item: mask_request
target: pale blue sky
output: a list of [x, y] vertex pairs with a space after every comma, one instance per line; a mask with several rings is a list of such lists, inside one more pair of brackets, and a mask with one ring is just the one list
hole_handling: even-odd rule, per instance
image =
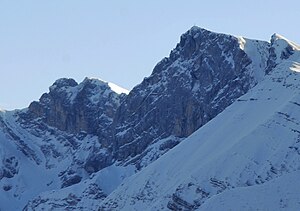
[[144, 77], [149, 76], [156, 63], [169, 54], [179, 40], [180, 35], [195, 25], [214, 31], [244, 36], [250, 38], [269, 40], [271, 35], [276, 32], [299, 44], [300, 42], [299, 16], [300, 0], [288, 0], [282, 1], [272, 0], [254, 0], [242, 1], [234, 0], [220, 1], [210, 0], [206, 1], [194, 0], [153, 0], [149, 1], [135, 0], [45, 0], [0, 0], [0, 108], [9, 109], [27, 107], [31, 101], [38, 100], [42, 93], [47, 92], [50, 85], [57, 79], [61, 77], [70, 77], [80, 82], [85, 76], [101, 78], [129, 89], [141, 82]]

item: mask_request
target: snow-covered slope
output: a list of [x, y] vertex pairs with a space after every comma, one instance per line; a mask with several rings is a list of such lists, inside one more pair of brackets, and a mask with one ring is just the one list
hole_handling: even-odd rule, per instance
[[241, 37], [238, 37], [239, 42], [240, 44], [240, 48], [245, 51], [245, 52], [253, 62], [250, 64], [251, 68], [250, 69], [252, 70], [251, 74], [254, 79], [255, 82], [259, 82], [264, 78], [265, 74], [265, 70], [267, 66], [267, 62], [269, 55], [269, 51], [270, 43], [264, 42], [266, 41], [253, 40]]
[[[106, 198], [101, 209], [126, 210], [191, 210], [195, 209], [204, 210], [216, 210], [230, 208], [234, 210], [249, 210], [256, 208], [296, 210], [300, 208], [300, 186], [296, 179], [300, 170], [300, 74], [300, 54], [297, 48], [293, 49], [288, 57], [279, 59], [278, 55], [282, 55], [289, 45], [274, 46], [277, 57], [276, 66], [261, 82], [224, 111], [162, 157], [135, 175], [128, 179]], [[264, 193], [272, 193], [260, 199], [258, 203], [254, 200]], [[287, 43], [286, 40], [277, 40], [276, 43]]]
[[201, 210], [267, 210], [299, 210], [300, 205], [299, 202], [299, 183], [300, 171], [296, 171], [291, 173], [284, 175], [269, 182], [261, 185], [256, 185], [254, 186], [237, 188], [223, 192], [208, 200], [201, 208]]
[[[15, 112], [2, 112], [0, 119], [1, 130], [0, 131], [0, 154], [1, 158], [0, 163], [0, 209], [9, 211], [12, 210], [21, 210], [27, 204], [29, 200], [35, 197], [42, 192], [59, 189], [78, 183], [88, 177], [84, 167], [93, 153], [92, 148], [100, 150], [100, 145], [96, 136], [84, 134], [73, 135], [62, 132], [54, 128], [44, 128], [41, 130], [34, 128], [28, 131], [19, 125]], [[96, 186], [94, 192], [89, 195], [97, 195], [96, 191], [101, 192], [100, 188]], [[102, 153], [106, 153], [104, 150]]]

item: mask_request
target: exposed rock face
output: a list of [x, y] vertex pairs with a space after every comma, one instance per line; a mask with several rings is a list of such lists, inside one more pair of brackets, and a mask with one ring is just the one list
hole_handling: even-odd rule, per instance
[[[143, 151], [149, 144], [166, 137], [173, 135], [177, 137], [186, 137], [210, 120], [222, 111], [239, 97], [245, 93], [256, 84], [257, 80], [253, 74], [254, 62], [254, 58], [247, 54], [246, 46], [241, 46], [241, 39], [228, 35], [213, 33], [194, 26], [191, 30], [181, 36], [180, 42], [170, 54], [169, 58], [165, 58], [157, 64], [150, 77], [144, 79], [142, 83], [134, 88], [118, 109], [113, 123], [114, 131], [114, 139], [116, 155], [117, 159], [122, 160], [135, 156]], [[269, 46], [267, 42], [256, 41], [251, 50], [259, 54], [262, 52], [268, 52]], [[264, 75], [266, 64], [264, 60], [257, 71]]]
[[63, 131], [74, 133], [84, 131], [90, 134], [106, 133], [105, 128], [111, 124], [113, 117], [123, 95], [120, 95], [112, 91], [108, 84], [97, 79], [92, 79], [86, 78], [82, 83], [78, 84], [72, 79], [58, 79], [50, 88], [49, 93], [43, 94], [39, 101], [31, 103], [29, 107], [29, 112], [32, 113], [34, 118], [40, 117], [44, 123], [57, 128]]
[[8, 158], [3, 158], [2, 163], [2, 165], [0, 169], [0, 181], [3, 178], [11, 178], [16, 174], [17, 174], [19, 169], [18, 168], [18, 162], [16, 158], [16, 157], [13, 156]]

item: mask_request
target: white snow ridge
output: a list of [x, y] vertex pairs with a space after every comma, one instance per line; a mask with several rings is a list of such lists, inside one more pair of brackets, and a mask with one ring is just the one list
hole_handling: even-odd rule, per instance
[[121, 93], [128, 94], [129, 94], [129, 91], [128, 90], [121, 87], [113, 83], [109, 82], [108, 84], [112, 91], [113, 91], [118, 94], [123, 94]]
[[93, 78], [87, 78], [79, 84], [72, 79], [59, 79], [50, 88], [48, 93], [43, 94], [38, 102], [33, 102], [26, 110], [0, 111], [0, 211], [21, 210], [98, 210], [102, 211], [179, 210], [202, 210], [206, 211], [233, 210], [300, 210], [300, 49], [298, 45], [277, 34], [273, 35], [270, 42], [260, 41], [214, 33], [198, 27], [194, 27], [181, 37], [180, 42], [167, 58], [163, 59], [154, 69], [152, 74], [129, 92], [112, 83]]

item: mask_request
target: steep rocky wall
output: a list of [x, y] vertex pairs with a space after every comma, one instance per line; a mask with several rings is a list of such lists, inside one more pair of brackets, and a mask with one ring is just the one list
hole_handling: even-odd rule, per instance
[[222, 111], [239, 97], [244, 94], [252, 87], [256, 84], [256, 80], [253, 76], [253, 67], [251, 58], [246, 54], [245, 50], [241, 48], [239, 39], [233, 36], [215, 33], [196, 27], [194, 27], [182, 35], [179, 43], [171, 53], [169, 57], [164, 59], [156, 65], [151, 75], [143, 80], [143, 82], [135, 87], [118, 109], [113, 123], [115, 150], [116, 156], [119, 160], [123, 160], [141, 153], [149, 144], [154, 142], [159, 139], [174, 135], [178, 137], [187, 137], [197, 129], [206, 123]]
[[90, 79], [86, 78], [82, 83], [78, 84], [72, 79], [58, 79], [50, 88], [49, 93], [44, 93], [38, 102], [32, 102], [29, 107], [29, 113], [35, 118], [41, 118], [43, 122], [58, 129], [72, 133], [77, 133], [84, 131], [90, 134], [106, 133], [105, 128], [110, 125], [114, 116], [116, 110], [120, 103], [120, 101], [124, 96], [116, 93], [111, 90], [107, 83], [94, 79]]

